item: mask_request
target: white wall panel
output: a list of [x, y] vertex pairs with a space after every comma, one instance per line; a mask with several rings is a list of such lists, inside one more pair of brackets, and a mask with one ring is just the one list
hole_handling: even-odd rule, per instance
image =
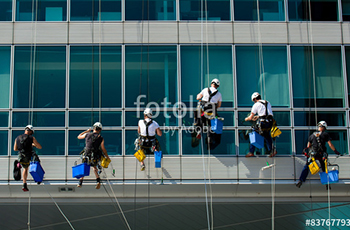
[[210, 22], [202, 24], [198, 22], [196, 23], [179, 23], [179, 43], [201, 43], [203, 38], [203, 43], [233, 43], [233, 38], [232, 23], [222, 23]]
[[123, 24], [121, 23], [95, 23], [94, 26], [94, 43], [123, 43]]
[[343, 43], [346, 44], [350, 44], [350, 22], [343, 22], [342, 26], [343, 32]]
[[13, 30], [13, 23], [9, 22], [1, 22], [0, 25], [0, 32], [1, 30], [0, 37], [0, 44], [12, 44]]
[[259, 26], [260, 28], [260, 38], [262, 43], [287, 43], [287, 23], [260, 23], [260, 26], [257, 22], [252, 23], [246, 22], [234, 22], [234, 43], [259, 43]]
[[[15, 159], [17, 159], [18, 158], [13, 158], [9, 159], [8, 157], [1, 157], [0, 160], [0, 180], [9, 180], [7, 179], [13, 180], [13, 163]], [[9, 161], [10, 159], [10, 163]]]
[[65, 172], [66, 166], [66, 158], [64, 157], [53, 157], [43, 156], [39, 156], [40, 158], [41, 164], [45, 172], [44, 176], [44, 180], [64, 180], [66, 176]]
[[92, 33], [93, 25], [90, 23], [71, 23], [73, 22], [69, 23], [69, 43], [92, 43], [93, 38], [92, 37]]

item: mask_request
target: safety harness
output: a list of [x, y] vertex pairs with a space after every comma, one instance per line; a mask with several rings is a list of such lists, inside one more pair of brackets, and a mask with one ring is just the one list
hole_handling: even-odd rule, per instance
[[[260, 100], [257, 102], [259, 102], [265, 106], [265, 115], [261, 116], [260, 115], [257, 121], [255, 126], [260, 134], [261, 134], [265, 131], [269, 131], [271, 128], [274, 121], [273, 117], [272, 115], [268, 115], [268, 110], [267, 106], [269, 102], [267, 101], [264, 102]], [[261, 125], [262, 122], [271, 123], [271, 127], [267, 128], [262, 128]]]
[[140, 146], [143, 148], [150, 148], [156, 145], [156, 140], [155, 136], [149, 136], [149, 132], [148, 129], [149, 127], [153, 122], [152, 118], [151, 120], [147, 122], [146, 120], [143, 121], [146, 127], [146, 136], [144, 136], [140, 135]]
[[[208, 101], [201, 101], [201, 105], [203, 112], [207, 113], [206, 112], [206, 111], [211, 110], [213, 111], [214, 110], [216, 116], [217, 112], [217, 104], [215, 103], [213, 103], [210, 102], [213, 97], [218, 93], [218, 90], [216, 90], [216, 91], [212, 93], [209, 87], [207, 88], [208, 90], [209, 97]], [[215, 107], [213, 109], [213, 104], [214, 104]], [[211, 115], [209, 112], [207, 115]]]
[[97, 141], [101, 139], [100, 143], [102, 142], [102, 138], [100, 134], [96, 135], [93, 133], [91, 134], [87, 134], [92, 136], [91, 139], [91, 148], [87, 148], [87, 145], [81, 153], [84, 156], [88, 158], [90, 164], [94, 166], [96, 166], [98, 162], [101, 158], [102, 156], [102, 152], [100, 148], [100, 144], [97, 144]]

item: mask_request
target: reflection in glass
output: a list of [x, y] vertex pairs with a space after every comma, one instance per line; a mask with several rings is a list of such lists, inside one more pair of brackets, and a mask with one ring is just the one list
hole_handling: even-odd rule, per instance
[[7, 156], [8, 154], [8, 131], [0, 131], [0, 155], [2, 155]]
[[311, 4], [311, 21], [337, 21], [338, 17], [338, 1], [336, 0], [288, 0], [289, 21], [309, 21], [310, 17], [309, 13], [310, 11], [309, 7]]
[[180, 0], [180, 20], [200, 20], [217, 21], [230, 20], [230, 0], [209, 0], [205, 1], [197, 0]]
[[33, 115], [33, 120], [29, 122], [28, 116], [31, 115], [27, 112], [13, 112], [12, 119], [12, 126], [15, 127], [24, 127], [28, 125], [28, 123], [32, 124], [35, 127], [64, 127], [65, 125], [65, 113], [63, 112], [33, 112], [32, 117]]
[[30, 0], [16, 0], [16, 21], [67, 21], [67, 0], [38, 0], [34, 1]]
[[[7, 46], [3, 46], [5, 47], [0, 47], [0, 83], [1, 81], [0, 88], [0, 99], [1, 97], [0, 104], [0, 108], [9, 108], [9, 102], [10, 76], [10, 72], [11, 52], [11, 47]], [[0, 2], [0, 7], [1, 5], [1, 0]]]
[[174, 0], [169, 1], [163, 0], [147, 0], [149, 1], [125, 0], [125, 20], [176, 20], [176, 1]]
[[[284, 21], [285, 19], [284, 4], [284, 0], [265, 0], [263, 1], [259, 0], [259, 9], [260, 21]], [[250, 21], [258, 21], [257, 0], [234, 0], [234, 4], [235, 20]]]
[[343, 112], [317, 112], [317, 122], [316, 119], [315, 112], [301, 112], [298, 111], [294, 112], [295, 125], [298, 126], [309, 126], [316, 127], [316, 126], [319, 121], [326, 121], [328, 126], [345, 126], [345, 113]]
[[[71, 15], [70, 17], [71, 21], [97, 21], [101, 20], [102, 21], [121, 21], [121, 0], [71, 0]], [[101, 4], [101, 10], [99, 5]]]
[[111, 112], [103, 111], [105, 112], [101, 112], [101, 118], [99, 118], [99, 112], [70, 112], [69, 115], [69, 126], [77, 126], [90, 127], [96, 122], [101, 122], [103, 126], [121, 126], [121, 112]]
[[10, 0], [1, 0], [0, 3], [0, 21], [12, 21], [12, 1]]

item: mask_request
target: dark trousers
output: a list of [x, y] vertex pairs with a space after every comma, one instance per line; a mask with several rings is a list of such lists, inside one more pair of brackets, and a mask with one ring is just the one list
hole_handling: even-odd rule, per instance
[[[267, 148], [268, 152], [271, 152], [272, 148], [272, 139], [270, 133], [271, 128], [272, 126], [272, 122], [261, 122], [261, 128], [263, 131], [263, 133], [261, 134], [264, 138], [265, 142], [266, 140]], [[250, 143], [249, 151], [250, 153], [254, 153], [255, 149], [255, 146], [251, 144]]]
[[[300, 175], [299, 179], [301, 182], [305, 182], [307, 177], [309, 173], [309, 169], [308, 165], [310, 164], [309, 158], [306, 159], [306, 164], [303, 169]], [[315, 157], [315, 160], [318, 160], [320, 162], [321, 168], [324, 173], [325, 170], [325, 164], [323, 160], [322, 161], [322, 157]]]

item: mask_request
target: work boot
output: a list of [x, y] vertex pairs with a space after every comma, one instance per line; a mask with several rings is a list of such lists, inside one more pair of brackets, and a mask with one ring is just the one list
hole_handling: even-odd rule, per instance
[[22, 191], [23, 190], [25, 192], [29, 191], [28, 186], [27, 188], [27, 183], [23, 183]]
[[245, 157], [250, 158], [248, 157], [253, 157], [254, 155], [254, 153], [249, 152]]
[[82, 187], [83, 179], [79, 179], [79, 185], [78, 183], [77, 187]]
[[299, 181], [296, 185], [296, 187], [300, 188], [302, 184], [302, 181]]
[[100, 189], [101, 184], [100, 179], [101, 178], [98, 178], [96, 179], [97, 183], [95, 187], [96, 189]]

